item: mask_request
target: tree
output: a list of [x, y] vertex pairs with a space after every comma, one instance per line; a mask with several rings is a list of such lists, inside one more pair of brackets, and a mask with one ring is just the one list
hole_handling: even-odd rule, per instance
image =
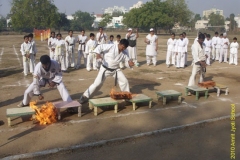
[[75, 19], [71, 20], [71, 29], [74, 30], [78, 30], [78, 31], [83, 29], [90, 30], [92, 29], [92, 25], [94, 21], [95, 18], [92, 16], [87, 12], [78, 11], [74, 13], [73, 16], [73, 18]]
[[112, 16], [109, 14], [103, 14], [102, 19], [99, 24], [100, 27], [106, 27], [108, 23], [110, 23], [112, 20]]
[[61, 29], [65, 30], [69, 30], [70, 26], [70, 20], [67, 19], [67, 15], [64, 13], [59, 13], [59, 17], [60, 17], [59, 21], [58, 21], [56, 29], [60, 30], [59, 31], [59, 33]]
[[213, 13], [209, 15], [209, 25], [213, 27], [210, 27], [210, 30], [217, 30], [221, 31], [221, 32], [225, 30], [225, 22], [224, 17], [218, 14], [215, 14]]
[[230, 21], [230, 26], [229, 24], [230, 31], [234, 31], [235, 30], [237, 26], [237, 22], [234, 20], [235, 16], [233, 13], [231, 14], [230, 14], [229, 18], [226, 18], [227, 21]]
[[190, 26], [188, 27], [194, 28], [195, 27], [195, 23], [199, 20], [201, 20], [201, 18], [200, 14], [195, 14], [195, 16], [191, 19], [190, 24]]
[[15, 30], [22, 31], [27, 30], [31, 30], [34, 28], [44, 29], [48, 28], [52, 28], [56, 27], [60, 17], [57, 11], [58, 10], [56, 6], [54, 5], [52, 0], [13, 0], [12, 3], [11, 11], [10, 12], [12, 16], [11, 15], [12, 22], [12, 26]]
[[112, 17], [117, 17], [125, 15], [123, 14], [125, 13], [118, 11], [116, 11], [112, 13]]
[[4, 30], [4, 28], [5, 30], [7, 26], [5, 25], [7, 25], [6, 22], [6, 18], [2, 17], [0, 19], [0, 31]]

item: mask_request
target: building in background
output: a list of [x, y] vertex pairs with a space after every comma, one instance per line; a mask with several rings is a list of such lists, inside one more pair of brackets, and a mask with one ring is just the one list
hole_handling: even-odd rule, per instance
[[224, 11], [219, 9], [213, 8], [209, 10], [204, 10], [203, 13], [203, 17], [204, 17], [208, 18], [210, 14], [214, 13], [215, 14], [219, 15], [224, 16], [223, 12]]
[[143, 3], [142, 1], [139, 1], [131, 7], [130, 8], [129, 10], [136, 8], [138, 8], [142, 7]]
[[[208, 23], [210, 22], [207, 20], [198, 20], [195, 24], [195, 29], [197, 30], [204, 29], [208, 29], [210, 27], [218, 27], [216, 26], [210, 26]], [[229, 27], [230, 29], [229, 24], [230, 26], [230, 21], [225, 21], [225, 23], [224, 27], [226, 31], [229, 31]]]
[[99, 24], [103, 18], [102, 19], [103, 14], [95, 14], [94, 17], [95, 17], [94, 21], [92, 25], [93, 28], [98, 28], [99, 26]]
[[114, 11], [116, 13], [123, 13], [124, 14], [128, 12], [128, 11], [125, 7], [121, 6], [122, 7], [115, 6], [114, 7], [110, 7], [104, 10], [104, 14], [108, 14], [113, 15]]

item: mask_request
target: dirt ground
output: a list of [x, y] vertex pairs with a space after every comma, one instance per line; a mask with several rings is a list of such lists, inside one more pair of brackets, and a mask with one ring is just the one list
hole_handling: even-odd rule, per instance
[[[13, 127], [7, 127], [6, 108], [14, 108], [22, 100], [24, 91], [32, 81], [32, 76], [23, 77], [22, 59], [20, 51], [20, 46], [23, 41], [23, 35], [12, 35], [0, 36], [0, 94], [0, 131], [1, 135], [0, 140], [0, 158], [8, 156], [46, 150], [61, 147], [66, 147], [79, 144], [92, 142], [142, 133], [196, 122], [208, 119], [230, 115], [231, 109], [231, 104], [236, 104], [236, 113], [240, 113], [239, 100], [240, 79], [239, 66], [235, 66], [224, 63], [215, 62], [207, 68], [206, 80], [213, 80], [229, 87], [230, 94], [226, 96], [223, 92], [218, 98], [215, 91], [211, 90], [206, 101], [202, 95], [198, 102], [195, 100], [195, 96], [185, 96], [184, 92], [190, 76], [192, 67], [190, 66], [192, 59], [191, 52], [188, 56], [188, 67], [184, 69], [177, 69], [174, 67], [167, 68], [165, 63], [166, 51], [166, 44], [169, 36], [159, 35], [159, 42], [158, 62], [156, 67], [146, 65], [145, 54], [145, 50], [146, 46], [143, 42], [146, 34], [141, 33], [137, 45], [138, 59], [140, 67], [132, 69], [124, 69], [124, 73], [128, 79], [132, 93], [142, 93], [153, 98], [153, 108], [149, 109], [146, 104], [140, 104], [137, 111], [133, 111], [131, 105], [125, 103], [120, 101], [119, 113], [114, 114], [112, 107], [99, 109], [99, 114], [96, 118], [91, 110], [89, 110], [87, 104], [82, 107], [83, 116], [79, 119], [76, 114], [71, 114], [63, 110], [62, 113], [62, 120], [55, 124], [47, 126], [40, 126], [29, 121], [29, 117], [17, 118], [12, 120]], [[94, 80], [97, 74], [97, 71], [88, 72], [84, 67], [77, 70], [70, 69], [68, 73], [63, 73], [63, 80], [71, 96], [74, 100], [78, 100], [82, 94]], [[172, 89], [183, 93], [183, 103], [179, 106], [176, 101], [168, 101], [167, 105], [163, 107], [162, 102], [158, 102], [155, 92]], [[40, 105], [48, 101], [53, 102], [61, 99], [57, 89], [50, 89], [47, 87], [42, 89], [45, 100], [38, 103]], [[101, 97], [107, 97], [114, 83], [114, 79], [110, 77], [105, 82], [101, 89], [94, 94], [94, 98]], [[36, 41], [38, 51], [37, 58], [37, 62], [42, 54], [49, 54], [46, 42]], [[189, 51], [195, 37], [194, 35], [188, 37], [190, 40]], [[174, 137], [173, 141], [177, 140], [178, 134], [170, 134], [164, 136]], [[193, 129], [191, 133], [195, 135], [194, 139], [199, 136], [197, 130]], [[196, 149], [202, 149], [203, 145], [193, 146]], [[223, 128], [226, 133], [225, 137], [229, 137], [228, 130]], [[223, 141], [223, 146], [228, 146], [227, 142]], [[221, 125], [216, 122], [217, 130]], [[229, 35], [230, 41], [235, 35]], [[173, 145], [176, 152], [178, 145]], [[116, 36], [118, 33], [108, 33]], [[221, 142], [221, 137], [215, 139]], [[171, 150], [164, 152], [171, 154]], [[103, 159], [105, 151], [101, 154]], [[122, 38], [126, 33], [121, 33]], [[144, 140], [141, 145], [145, 145]], [[62, 35], [65, 37], [66, 33]], [[183, 130], [181, 134], [185, 133]], [[129, 143], [123, 144], [128, 145]]]

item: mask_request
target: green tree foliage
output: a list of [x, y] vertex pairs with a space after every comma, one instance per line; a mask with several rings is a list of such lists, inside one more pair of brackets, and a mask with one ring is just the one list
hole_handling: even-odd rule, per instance
[[110, 23], [112, 20], [112, 16], [109, 14], [103, 14], [102, 18], [104, 18], [100, 21], [99, 26], [100, 27], [106, 27], [108, 23]]
[[0, 19], [0, 31], [4, 30], [4, 28], [5, 30], [7, 26], [5, 25], [7, 25], [6, 20], [6, 18], [2, 17]]
[[224, 24], [225, 26], [225, 21], [224, 17], [218, 14], [215, 14], [213, 13], [209, 15], [209, 23], [208, 23], [210, 27], [209, 28], [209, 29], [214, 31], [215, 30], [219, 30], [217, 31], [223, 32], [225, 29]]
[[231, 14], [230, 14], [229, 18], [226, 18], [226, 20], [230, 21], [229, 28], [230, 26], [230, 31], [234, 31], [237, 27], [237, 22], [234, 20], [235, 16], [233, 13]]
[[94, 21], [95, 18], [92, 16], [87, 12], [78, 11], [73, 14], [74, 19], [72, 20], [71, 21], [71, 28], [72, 30], [76, 30], [78, 31], [83, 29], [87, 30], [91, 30], [92, 29], [92, 25]]
[[194, 28], [195, 27], [195, 23], [199, 20], [201, 20], [201, 18], [200, 14], [195, 14], [195, 16], [191, 19], [189, 27]]
[[15, 30], [22, 31], [30, 29], [31, 30], [34, 28], [42, 29], [49, 28], [54, 28], [56, 27], [60, 17], [59, 16], [57, 7], [54, 5], [52, 0], [12, 0], [12, 5], [10, 13], [11, 13], [12, 25], [12, 26]]
[[152, 1], [145, 4], [140, 8], [136, 9], [132, 9], [129, 13], [125, 14], [124, 17], [123, 23], [128, 26], [131, 27], [139, 27], [144, 29], [148, 28], [153, 27], [156, 29], [160, 27], [160, 28], [165, 29], [170, 29], [175, 25], [173, 24], [178, 23], [181, 25], [185, 25], [189, 23], [192, 15], [192, 13], [188, 8], [185, 2], [185, 0], [168, 0], [164, 1], [158, 0], [152, 0]]
[[61, 29], [65, 30], [69, 30], [70, 26], [70, 20], [67, 19], [67, 15], [64, 13], [59, 13], [59, 17], [60, 17], [58, 22], [57, 25], [56, 29], [60, 30], [59, 31], [59, 33]]
[[117, 11], [118, 12], [113, 12], [112, 15], [112, 17], [116, 17], [123, 16], [125, 14], [123, 12]]

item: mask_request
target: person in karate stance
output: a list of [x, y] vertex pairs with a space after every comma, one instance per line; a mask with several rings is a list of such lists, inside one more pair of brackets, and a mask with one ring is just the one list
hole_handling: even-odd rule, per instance
[[58, 62], [60, 66], [62, 72], [67, 72], [65, 57], [65, 42], [66, 41], [62, 40], [62, 36], [59, 32], [57, 35], [57, 39], [53, 42], [55, 43], [51, 45], [53, 45], [52, 48], [52, 49], [54, 53], [54, 60]]
[[239, 45], [237, 41], [237, 38], [235, 37], [234, 36], [233, 41], [230, 46], [230, 57], [229, 64], [233, 64], [237, 65], [238, 63], [238, 53]]
[[83, 56], [84, 63], [85, 67], [87, 63], [87, 57], [85, 53], [86, 44], [88, 39], [88, 38], [85, 34], [85, 30], [82, 30], [81, 33], [81, 35], [78, 35], [78, 40], [77, 42], [79, 43], [78, 50], [78, 55], [76, 69], [79, 69], [81, 65], [81, 60]]
[[187, 62], [188, 52], [188, 48], [189, 40], [186, 36], [186, 33], [185, 32], [181, 33], [183, 34], [183, 38], [185, 42], [186, 46], [185, 44], [185, 61], [184, 66], [187, 67]]
[[98, 45], [96, 40], [95, 39], [95, 35], [92, 33], [90, 33], [90, 38], [86, 45], [85, 54], [86, 52], [87, 58], [87, 63], [86, 67], [87, 71], [91, 71], [92, 69], [94, 70], [98, 70], [98, 68], [96, 67], [98, 67], [96, 59], [96, 54], [93, 52], [94, 50], [97, 46]]
[[136, 29], [136, 34], [134, 34], [132, 28], [130, 28], [129, 27], [128, 32], [125, 37], [129, 42], [128, 51], [130, 59], [132, 59], [135, 64], [136, 67], [140, 66], [139, 65], [137, 61], [137, 51], [136, 47], [138, 36], [139, 38], [138, 29]]
[[152, 27], [150, 30], [150, 34], [147, 35], [145, 39], [145, 43], [147, 44], [146, 49], [146, 57], [147, 65], [149, 66], [151, 63], [152, 60], [153, 66], [156, 66], [157, 60], [156, 55], [157, 57], [158, 45], [158, 37], [154, 34], [154, 30]]
[[29, 43], [31, 43], [32, 49], [30, 51], [30, 56], [31, 54], [30, 60], [30, 64], [29, 62], [30, 68], [30, 73], [33, 73], [34, 71], [35, 66], [35, 62], [37, 51], [36, 44], [34, 40], [33, 39], [33, 34], [31, 33], [28, 35], [29, 39]]
[[225, 63], [228, 63], [227, 59], [228, 53], [228, 48], [230, 44], [228, 37], [227, 39], [227, 34], [225, 33], [223, 34], [222, 43], [222, 49], [219, 60], [219, 63], [222, 63], [223, 60]]
[[71, 30], [70, 29], [68, 33], [69, 35], [65, 38], [66, 46], [66, 65], [68, 69], [70, 67], [75, 68], [76, 63], [75, 62], [75, 44], [77, 41], [75, 37], [73, 37], [73, 31]]
[[[167, 48], [166, 63], [167, 67], [169, 68], [171, 64], [173, 65], [175, 66], [176, 64], [176, 42], [177, 42], [175, 38], [175, 33], [172, 33], [171, 36], [172, 37], [168, 39], [167, 44], [168, 47]], [[171, 63], [171, 59], [172, 59], [172, 63]]]
[[205, 53], [207, 56], [206, 63], [207, 65], [211, 65], [210, 57], [211, 57], [212, 42], [213, 41], [209, 38], [211, 37], [210, 34], [207, 34], [206, 38], [204, 42], [205, 46]]
[[[112, 44], [106, 44], [98, 45], [96, 49], [94, 51], [97, 55], [97, 59], [102, 59], [102, 65], [94, 82], [83, 94], [80, 99], [80, 103], [82, 104], [88, 102], [88, 100], [92, 95], [94, 92], [98, 90], [104, 81], [108, 76], [113, 76], [115, 79], [115, 84], [117, 81], [121, 90], [121, 91], [125, 91], [129, 92], [130, 90], [128, 81], [119, 67], [119, 63], [123, 61], [124, 61], [126, 66], [129, 67], [135, 66], [134, 65], [133, 61], [129, 59], [126, 49], [128, 47], [129, 43], [126, 39], [122, 39], [118, 45]], [[100, 52], [104, 53], [103, 57], [101, 56]]]
[[41, 93], [40, 88], [46, 86], [46, 84], [48, 84], [50, 88], [54, 88], [56, 86], [61, 96], [63, 101], [67, 101], [68, 102], [72, 101], [72, 100], [67, 90], [62, 81], [62, 75], [61, 70], [59, 65], [56, 61], [49, 59], [51, 58], [47, 55], [44, 55], [40, 57], [40, 61], [36, 66], [34, 72], [33, 81], [29, 87], [25, 90], [24, 95], [23, 101], [17, 106], [20, 107], [28, 106], [30, 101], [33, 96], [38, 96], [39, 100], [43, 100], [45, 98], [44, 97]]
[[[29, 43], [29, 38], [27, 34], [25, 37], [24, 35], [24, 43], [21, 44], [21, 48], [20, 50], [22, 54], [23, 58], [23, 64], [24, 72], [24, 76], [27, 76], [29, 71], [29, 67], [30, 63], [33, 64], [34, 59], [34, 55], [32, 53], [32, 45], [33, 44]], [[30, 72], [33, 73], [33, 72], [34, 71]], [[33, 62], [30, 62], [31, 61]], [[32, 68], [33, 70], [33, 67]]]
[[218, 32], [215, 32], [215, 35], [212, 39], [212, 60], [215, 61], [216, 57], [216, 49], [218, 37]]
[[[121, 35], [117, 35], [116, 37], [116, 41], [114, 41], [114, 44], [117, 45], [119, 44], [121, 39]], [[124, 62], [120, 62], [119, 66], [121, 68], [119, 69], [124, 69], [125, 65], [124, 66]]]
[[55, 32], [51, 32], [51, 36], [48, 40], [48, 46], [50, 53], [51, 54], [49, 54], [51, 59], [54, 59], [54, 52], [53, 45], [56, 39], [55, 34]]
[[[196, 85], [195, 81], [197, 73], [201, 74], [200, 75], [199, 83], [203, 82], [203, 71], [206, 66], [206, 57], [207, 57], [204, 52], [203, 45], [204, 40], [205, 38], [204, 34], [200, 34], [197, 41], [196, 40], [192, 46], [193, 65], [192, 72], [192, 73], [189, 80], [188, 86], [194, 86]], [[190, 91], [188, 94], [189, 95], [191, 95]]]
[[182, 68], [184, 68], [185, 64], [185, 57], [186, 53], [185, 55], [186, 50], [185, 45], [186, 47], [186, 42], [183, 38], [183, 34], [180, 34], [176, 44], [177, 49], [176, 50], [177, 60], [176, 67], [177, 69]]

